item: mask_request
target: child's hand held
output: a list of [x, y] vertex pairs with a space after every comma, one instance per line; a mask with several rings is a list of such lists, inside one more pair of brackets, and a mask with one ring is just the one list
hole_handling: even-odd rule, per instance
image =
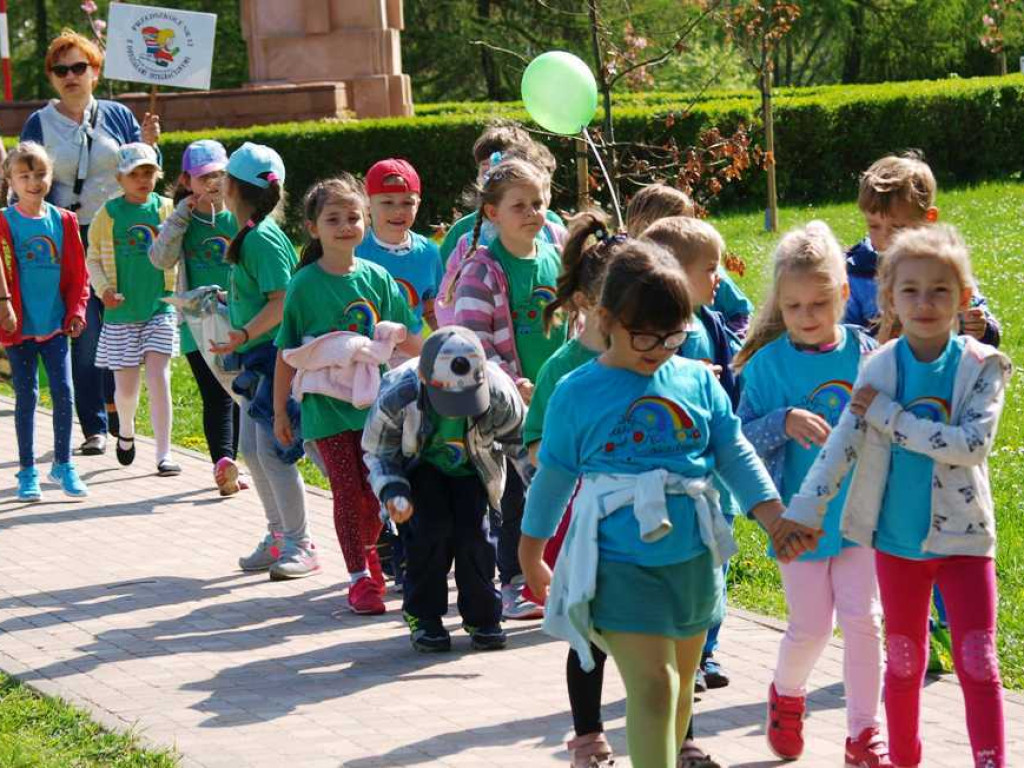
[[69, 322], [67, 330], [68, 335], [72, 338], [78, 338], [85, 328], [85, 323], [82, 319], [75, 317]]
[[824, 418], [807, 410], [794, 408], [790, 410], [786, 417], [785, 428], [787, 436], [797, 441], [805, 449], [813, 445], [823, 446], [831, 431], [831, 427]]
[[961, 313], [961, 321], [962, 333], [969, 335], [979, 340], [984, 336], [987, 326], [984, 310], [979, 307], [973, 307]]
[[414, 508], [410, 500], [405, 497], [397, 496], [387, 502], [385, 506], [392, 521], [398, 524], [404, 524], [412, 517]]
[[125, 300], [123, 294], [116, 292], [113, 288], [109, 288], [104, 291], [102, 298], [103, 303], [106, 308], [114, 309], [120, 305]]
[[864, 416], [870, 407], [878, 393], [872, 386], [863, 386], [854, 392], [850, 405], [851, 412], [858, 416]]
[[552, 570], [542, 559], [535, 562], [524, 564], [524, 575], [530, 590], [536, 598], [542, 602], [546, 602], [549, 594], [552, 577]]
[[232, 329], [228, 335], [228, 340], [224, 342], [211, 342], [210, 347], [210, 351], [215, 354], [225, 355], [233, 352], [240, 346], [248, 341], [248, 333], [244, 330]]

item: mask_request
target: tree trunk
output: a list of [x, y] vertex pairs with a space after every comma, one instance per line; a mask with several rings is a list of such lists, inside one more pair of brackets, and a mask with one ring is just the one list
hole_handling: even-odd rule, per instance
[[618, 199], [618, 184], [619, 172], [617, 154], [614, 148], [615, 138], [611, 88], [604, 63], [600, 39], [600, 17], [599, 0], [587, 0], [590, 25], [592, 50], [598, 85], [603, 97], [605, 116], [603, 125], [604, 129], [604, 142], [609, 147], [608, 162], [608, 169], [611, 177], [607, 182], [613, 186], [613, 192]]
[[776, 175], [774, 130], [772, 96], [772, 75], [769, 70], [770, 60], [767, 51], [767, 41], [763, 45], [762, 67], [760, 79], [762, 102], [762, 116], [765, 132], [766, 167], [767, 183], [767, 205], [765, 215], [765, 230], [773, 233], [778, 231], [778, 205]]
[[862, 56], [861, 41], [865, 31], [865, 10], [861, 7], [856, 7], [850, 10], [852, 27], [844, 62], [842, 78], [842, 83], [854, 83], [860, 81]]
[[48, 78], [42, 63], [50, 41], [46, 0], [36, 0], [36, 64], [36, 98], [43, 99], [48, 95], [49, 85]]
[[[481, 69], [485, 79], [486, 97], [489, 101], [501, 101], [501, 87], [500, 78], [493, 51], [484, 44], [480, 47], [481, 55]], [[490, 27], [491, 13], [491, 0], [477, 0], [477, 13], [484, 26]]]

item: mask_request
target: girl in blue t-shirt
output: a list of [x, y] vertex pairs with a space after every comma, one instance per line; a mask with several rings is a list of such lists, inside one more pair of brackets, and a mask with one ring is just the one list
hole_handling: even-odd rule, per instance
[[949, 613], [955, 667], [963, 693], [974, 766], [1001, 768], [1006, 765], [1003, 699], [997, 651], [996, 519], [987, 467], [1013, 366], [1007, 356], [969, 336], [958, 336], [958, 315], [970, 304], [973, 282], [967, 249], [956, 230], [940, 224], [900, 232], [886, 251], [878, 281], [883, 324], [900, 323], [903, 336], [882, 346], [863, 365], [848, 407], [775, 529], [776, 546], [787, 556], [806, 545], [789, 537], [823, 529], [823, 513], [852, 470], [840, 527], [843, 536], [875, 549], [875, 564], [886, 632], [885, 705], [892, 765], [906, 768], [921, 765], [920, 698], [928, 656], [928, 615], [932, 585], [939, 584]]
[[[708, 367], [674, 355], [686, 338], [685, 326], [693, 311], [684, 280], [673, 258], [654, 245], [632, 241], [625, 243], [608, 268], [599, 311], [609, 349], [562, 380], [549, 402], [536, 477], [530, 488], [519, 553], [532, 592], [547, 599], [545, 630], [572, 643], [585, 671], [594, 667], [590, 646], [592, 638], [611, 652], [627, 688], [627, 737], [632, 763], [642, 768], [674, 768], [690, 721], [694, 678], [707, 628], [721, 619], [721, 563], [737, 550], [719, 507], [713, 479], [720, 475], [747, 510], [773, 530], [783, 509], [768, 474], [745, 438], [725, 393]], [[573, 516], [554, 575], [541, 558], [546, 540], [551, 537], [579, 480]]]
[[[775, 251], [773, 281], [765, 304], [755, 319], [747, 343], [736, 358], [744, 383], [738, 412], [746, 434], [768, 466], [785, 503], [794, 495], [847, 404], [863, 357], [875, 344], [865, 332], [839, 323], [849, 291], [841, 248], [826, 224], [813, 221], [804, 228], [789, 232]], [[880, 611], [871, 548], [856, 546], [842, 537], [838, 527], [846, 492], [846, 483], [829, 505], [818, 547], [791, 562], [779, 564], [788, 608], [788, 627], [780, 647], [772, 685], [769, 690], [767, 739], [772, 753], [783, 759], [797, 759], [803, 751], [803, 720], [809, 674], [832, 636], [833, 616], [837, 616], [844, 636], [848, 736], [846, 743], [846, 762], [853, 765], [883, 765], [887, 749], [880, 736], [881, 642]]]

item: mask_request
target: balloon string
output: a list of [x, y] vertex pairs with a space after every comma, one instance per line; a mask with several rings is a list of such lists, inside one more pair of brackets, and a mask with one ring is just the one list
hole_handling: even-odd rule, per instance
[[582, 127], [582, 134], [585, 140], [592, 149], [600, 169], [605, 179], [612, 201], [619, 229], [625, 231], [625, 225], [619, 204], [614, 184], [606, 168], [599, 151], [590, 136], [586, 127]]

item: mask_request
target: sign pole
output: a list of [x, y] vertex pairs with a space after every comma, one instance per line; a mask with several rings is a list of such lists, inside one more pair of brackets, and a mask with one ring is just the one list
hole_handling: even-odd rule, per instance
[[[157, 100], [158, 86], [154, 83], [151, 87], [149, 97], [149, 113], [153, 115], [157, 114]], [[1, 3], [4, 0], [0, 0]]]
[[2, 70], [4, 85], [4, 93], [6, 101], [13, 101], [12, 74], [11, 67], [7, 12], [7, 0], [0, 0], [0, 59], [2, 59]]

